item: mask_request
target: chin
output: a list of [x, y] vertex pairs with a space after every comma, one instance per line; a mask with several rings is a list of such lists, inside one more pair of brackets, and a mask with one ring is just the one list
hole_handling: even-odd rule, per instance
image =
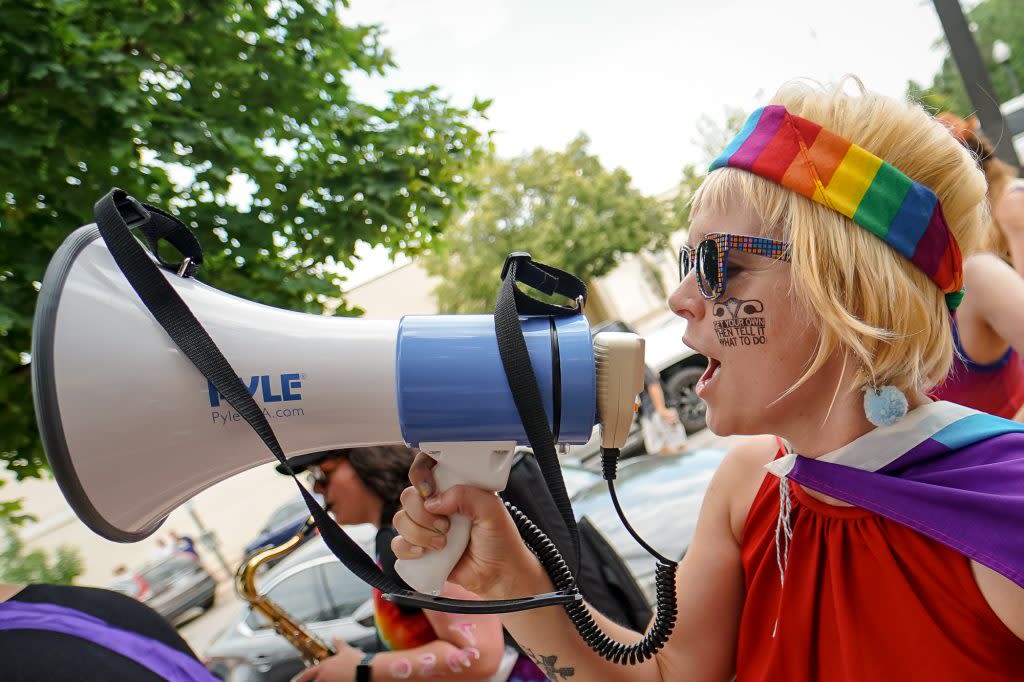
[[[766, 423], [757, 423], [757, 419], [752, 424], [749, 411], [739, 413], [733, 409], [713, 409], [709, 403], [706, 413], [706, 424], [708, 429], [717, 436], [759, 435], [772, 432], [772, 426]], [[733, 402], [732, 408], [739, 407]]]

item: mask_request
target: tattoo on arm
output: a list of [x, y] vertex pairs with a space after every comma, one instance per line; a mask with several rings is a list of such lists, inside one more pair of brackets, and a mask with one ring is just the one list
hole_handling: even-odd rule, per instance
[[561, 682], [575, 676], [575, 667], [559, 667], [557, 663], [558, 657], [553, 655], [547, 656], [537, 653], [530, 649], [524, 647], [524, 650], [527, 654], [538, 666], [545, 675], [553, 682]]

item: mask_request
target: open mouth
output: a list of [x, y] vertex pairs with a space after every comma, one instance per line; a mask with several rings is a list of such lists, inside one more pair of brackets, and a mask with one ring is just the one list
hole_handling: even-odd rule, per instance
[[695, 389], [697, 396], [703, 398], [703, 394], [708, 390], [709, 386], [713, 384], [721, 369], [721, 364], [716, 358], [708, 357], [708, 365], [703, 374], [696, 384]]

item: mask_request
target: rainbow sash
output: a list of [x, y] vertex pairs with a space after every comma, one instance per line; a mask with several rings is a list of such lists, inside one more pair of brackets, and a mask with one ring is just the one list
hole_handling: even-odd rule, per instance
[[774, 475], [787, 478], [804, 486], [900, 523], [994, 570], [1024, 588], [1024, 425], [947, 402], [936, 402], [915, 409], [893, 426], [877, 428], [832, 453], [813, 459], [790, 453], [765, 466]]

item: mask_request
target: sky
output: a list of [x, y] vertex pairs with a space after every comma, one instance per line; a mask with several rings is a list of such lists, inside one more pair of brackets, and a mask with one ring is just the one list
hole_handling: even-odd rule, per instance
[[[385, 77], [351, 79], [357, 96], [378, 102], [387, 90], [437, 85], [457, 105], [468, 106], [475, 97], [494, 100], [488, 116], [498, 154], [510, 157], [537, 147], [560, 149], [582, 131], [592, 139], [591, 148], [606, 167], [624, 167], [642, 192], [658, 195], [674, 188], [686, 163], [705, 163], [696, 144], [696, 123], [703, 115], [722, 122], [726, 108], [755, 109], [786, 81], [800, 76], [830, 82], [850, 72], [859, 76], [870, 90], [903, 97], [909, 78], [928, 84], [943, 59], [943, 50], [933, 46], [943, 34], [931, 0], [586, 0], [350, 0], [352, 6], [340, 14], [346, 23], [378, 23], [385, 29], [384, 43], [392, 49], [398, 67]], [[365, 251], [347, 287], [376, 275], [387, 268], [385, 253]]]

